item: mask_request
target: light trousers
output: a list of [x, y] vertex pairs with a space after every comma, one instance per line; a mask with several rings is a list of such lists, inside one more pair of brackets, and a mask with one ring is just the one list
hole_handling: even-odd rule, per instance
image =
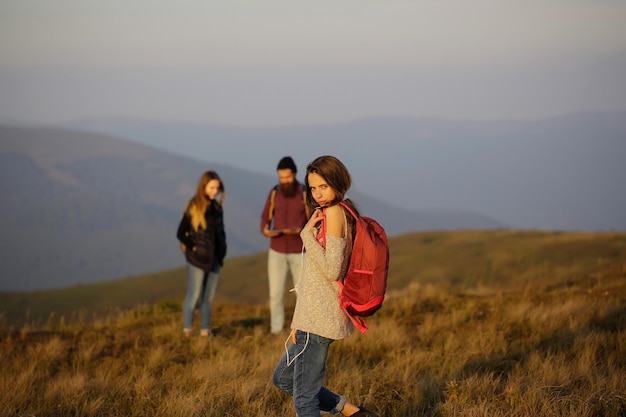
[[272, 333], [278, 333], [283, 330], [285, 319], [285, 305], [284, 301], [288, 274], [291, 273], [294, 288], [299, 280], [302, 267], [302, 253], [296, 253], [284, 254], [269, 248], [268, 257], [268, 273], [269, 295], [270, 313], [271, 317], [270, 324], [270, 329]]

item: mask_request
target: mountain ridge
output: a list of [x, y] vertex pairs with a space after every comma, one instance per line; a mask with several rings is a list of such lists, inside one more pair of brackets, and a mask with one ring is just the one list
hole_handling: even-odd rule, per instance
[[[208, 169], [216, 169], [226, 184], [225, 217], [230, 257], [265, 251], [269, 242], [259, 233], [259, 217], [266, 195], [277, 180], [271, 173], [263, 175], [225, 164], [202, 162], [110, 135], [57, 127], [0, 126], [0, 191], [3, 195], [0, 211], [0, 222], [6, 238], [0, 244], [0, 290], [31, 290], [62, 287], [109, 280], [176, 267], [185, 263], [175, 238], [176, 228], [186, 202], [193, 194], [196, 182], [202, 172]], [[402, 210], [355, 191], [351, 195], [364, 213], [379, 219], [391, 235], [420, 229], [505, 227], [501, 223], [482, 215], [461, 210], [449, 212]]]
[[541, 119], [476, 121], [404, 117], [377, 117], [326, 125], [249, 128], [153, 121], [104, 119], [70, 123], [74, 125], [115, 134], [140, 143], [150, 143], [159, 148], [208, 162], [219, 161], [260, 173], [272, 172], [278, 159], [285, 154], [293, 156], [299, 166], [323, 153], [337, 155], [349, 168], [354, 178], [354, 187], [396, 207], [408, 209], [459, 209], [482, 214], [517, 228], [537, 228], [547, 230], [626, 230], [626, 196], [622, 191], [621, 178], [626, 178], [626, 167], [622, 162], [626, 149], [626, 111], [616, 112], [583, 112]]

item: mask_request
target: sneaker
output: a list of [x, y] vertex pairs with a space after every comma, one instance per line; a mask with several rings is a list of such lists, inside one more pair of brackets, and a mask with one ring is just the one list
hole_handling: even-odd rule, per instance
[[379, 415], [367, 409], [361, 405], [359, 407], [359, 411], [355, 412], [357, 413], [352, 414], [352, 417], [379, 417]]
[[201, 330], [200, 335], [201, 337], [205, 337], [212, 338], [213, 336], [211, 331], [209, 330]]

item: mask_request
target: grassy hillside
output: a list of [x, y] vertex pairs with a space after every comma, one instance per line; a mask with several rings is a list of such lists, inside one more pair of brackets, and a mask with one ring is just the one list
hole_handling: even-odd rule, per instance
[[[371, 330], [332, 344], [328, 364], [326, 385], [357, 403], [363, 402], [386, 417], [446, 417], [450, 416], [529, 417], [623, 417], [626, 413], [626, 278], [624, 266], [624, 235], [599, 236], [477, 232], [464, 234], [422, 234], [405, 236], [393, 242], [394, 265], [393, 286], [403, 282], [399, 277], [440, 266], [439, 274], [427, 276], [443, 285], [416, 283], [390, 293], [382, 309], [368, 321]], [[215, 339], [182, 336], [179, 303], [167, 301], [99, 317], [90, 324], [69, 324], [51, 320], [43, 329], [25, 327], [0, 331], [0, 417], [35, 415], [84, 417], [101, 416], [244, 416], [267, 417], [294, 415], [291, 400], [271, 385], [271, 373], [283, 350], [287, 332], [278, 337], [268, 334], [266, 306], [220, 301], [216, 303], [214, 315]], [[148, 276], [122, 282], [128, 289], [135, 281], [153, 289], [183, 275], [181, 271], [152, 278], [155, 285], [147, 285]], [[260, 273], [261, 255], [228, 266], [231, 272]], [[253, 289], [259, 277], [242, 279], [230, 274], [231, 283], [225, 279], [222, 295], [237, 282], [250, 282]], [[489, 273], [477, 273], [486, 259], [494, 259]], [[463, 267], [474, 272], [446, 280], [446, 272], [457, 274]], [[416, 253], [432, 246], [432, 259]], [[518, 255], [503, 258], [507, 244]], [[492, 286], [479, 285], [487, 277], [492, 277]]]
[[[460, 290], [476, 289], [482, 287], [493, 289], [522, 289], [529, 285], [555, 279], [571, 280], [626, 268], [626, 233], [599, 233], [512, 231], [457, 231], [413, 233], [390, 239], [390, 263], [389, 292], [403, 290], [413, 283], [428, 284]], [[77, 321], [89, 322], [95, 318], [136, 307], [166, 301], [181, 304], [186, 288], [186, 273], [184, 267], [152, 274], [96, 284], [77, 286], [65, 289], [22, 293], [0, 293], [0, 324], [5, 327], [20, 326], [27, 322], [36, 327], [62, 319], [66, 323]], [[248, 304], [266, 304], [267, 298], [266, 253], [258, 254], [226, 260], [216, 300]]]

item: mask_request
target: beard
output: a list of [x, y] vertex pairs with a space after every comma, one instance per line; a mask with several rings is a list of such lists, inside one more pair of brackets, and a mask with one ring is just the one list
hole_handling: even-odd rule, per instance
[[295, 196], [297, 192], [297, 184], [298, 183], [295, 182], [291, 183], [285, 183], [279, 184], [279, 189], [280, 191], [285, 197], [290, 198]]

